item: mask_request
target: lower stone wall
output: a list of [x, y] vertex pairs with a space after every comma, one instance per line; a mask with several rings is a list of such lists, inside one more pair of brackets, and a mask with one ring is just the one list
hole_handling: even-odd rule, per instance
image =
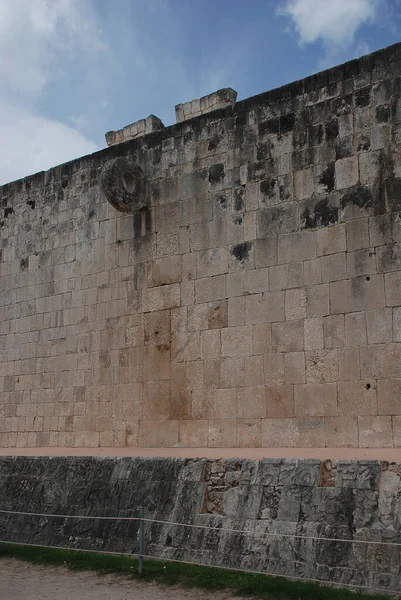
[[[200, 525], [206, 528], [191, 528], [162, 523], [146, 523], [146, 554], [175, 559], [301, 577], [400, 591], [401, 509], [401, 464], [376, 461], [333, 461], [276, 459], [252, 460], [243, 459], [125, 458], [61, 457], [0, 457], [0, 510], [7, 510], [69, 515], [138, 517], [138, 507], [143, 505], [147, 519]], [[8, 514], [0, 513], [0, 539], [26, 543], [136, 553], [138, 548], [138, 521], [81, 520]], [[237, 533], [223, 529], [247, 530], [252, 533]], [[358, 543], [357, 539], [374, 542], [370, 544]], [[285, 537], [267, 535], [275, 533]]]

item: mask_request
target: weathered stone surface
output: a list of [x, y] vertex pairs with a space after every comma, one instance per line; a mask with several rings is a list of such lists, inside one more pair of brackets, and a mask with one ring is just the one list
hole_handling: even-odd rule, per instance
[[177, 124], [166, 128], [153, 116], [106, 135], [110, 148], [0, 188], [0, 447], [9, 447], [232, 446], [400, 446], [401, 409], [397, 385], [401, 377], [401, 255], [400, 50], [398, 45], [276, 90], [236, 103], [236, 93], [229, 88], [177, 106]]
[[[82, 516], [139, 517], [139, 506], [145, 511], [145, 553], [149, 555], [290, 576], [309, 577], [345, 584], [367, 585], [399, 592], [400, 571], [399, 552], [393, 542], [398, 543], [399, 515], [398, 504], [401, 464], [374, 461], [288, 460], [274, 459], [255, 460], [237, 459], [218, 460], [174, 458], [4, 457], [0, 459], [0, 506], [5, 510]], [[0, 514], [0, 534], [2, 540], [26, 543], [137, 554], [138, 550], [138, 521], [104, 520]], [[243, 421], [249, 430], [255, 429], [256, 421]], [[189, 529], [178, 523], [193, 525]], [[376, 544], [363, 544], [364, 539]]]

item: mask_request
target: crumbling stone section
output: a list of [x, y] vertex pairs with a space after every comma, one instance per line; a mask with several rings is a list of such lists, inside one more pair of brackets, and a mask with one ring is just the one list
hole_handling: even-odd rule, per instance
[[[330, 466], [332, 477], [329, 487], [321, 480], [322, 464], [317, 460], [282, 460], [274, 459], [257, 461], [238, 459], [220, 461], [173, 459], [64, 457], [52, 458], [0, 457], [0, 507], [4, 510], [76, 515], [137, 517], [139, 505], [145, 507], [146, 518], [202, 526], [198, 528], [181, 527], [173, 524], [145, 523], [145, 553], [155, 556], [291, 576], [310, 578], [400, 592], [400, 541], [399, 504], [401, 464], [357, 461], [333, 461]], [[33, 517], [0, 513], [0, 539], [20, 542], [132, 553], [138, 550], [138, 521], [95, 521], [48, 517]]]
[[217, 111], [219, 94], [203, 107], [211, 111], [148, 134], [144, 123], [139, 137], [0, 188], [0, 447], [121, 447], [242, 448], [312, 447], [375, 448], [401, 447], [401, 45], [397, 45], [276, 90], [237, 103], [227, 92], [228, 105]]
[[124, 142], [159, 130], [165, 127], [160, 119], [154, 115], [150, 115], [145, 119], [143, 119], [126, 126], [122, 129], [115, 131], [110, 131], [105, 134], [105, 138], [108, 146], [110, 146]]
[[175, 110], [177, 123], [220, 109], [234, 105], [237, 97], [237, 92], [231, 88], [224, 88], [215, 92], [197, 99], [181, 104], [176, 105]]

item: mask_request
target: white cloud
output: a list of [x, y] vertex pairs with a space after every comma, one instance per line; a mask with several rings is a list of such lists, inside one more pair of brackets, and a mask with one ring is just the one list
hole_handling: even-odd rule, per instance
[[52, 167], [80, 156], [94, 152], [98, 149], [95, 143], [88, 140], [76, 130], [57, 121], [51, 120], [27, 111], [20, 110], [9, 105], [0, 103], [0, 130], [3, 148], [0, 164], [0, 185]]
[[280, 10], [280, 14], [290, 17], [295, 25], [301, 43], [305, 44], [322, 40], [328, 48], [343, 48], [353, 44], [355, 34], [359, 27], [365, 23], [372, 22], [375, 18], [380, 0], [288, 0]]
[[[91, 2], [76, 0], [0, 0], [0, 79], [2, 83], [0, 94], [0, 134], [4, 149], [0, 166], [0, 184], [35, 172], [95, 150], [97, 146], [77, 130], [83, 124], [77, 121], [73, 127], [44, 116], [38, 108], [41, 104], [44, 94], [54, 82], [62, 80], [70, 63], [79, 60], [81, 64], [105, 48], [91, 12]], [[64, 115], [67, 123], [69, 115]]]

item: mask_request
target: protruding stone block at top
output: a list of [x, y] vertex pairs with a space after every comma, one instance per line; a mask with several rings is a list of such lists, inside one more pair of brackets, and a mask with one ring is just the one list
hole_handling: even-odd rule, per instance
[[112, 146], [159, 130], [165, 127], [162, 121], [154, 115], [149, 115], [146, 119], [142, 119], [119, 130], [115, 131], [110, 131], [105, 134], [105, 138], [108, 146]]
[[183, 104], [179, 104], [175, 107], [177, 123], [188, 120], [206, 113], [233, 105], [236, 101], [237, 96], [237, 92], [231, 88], [224, 88], [210, 94]]

